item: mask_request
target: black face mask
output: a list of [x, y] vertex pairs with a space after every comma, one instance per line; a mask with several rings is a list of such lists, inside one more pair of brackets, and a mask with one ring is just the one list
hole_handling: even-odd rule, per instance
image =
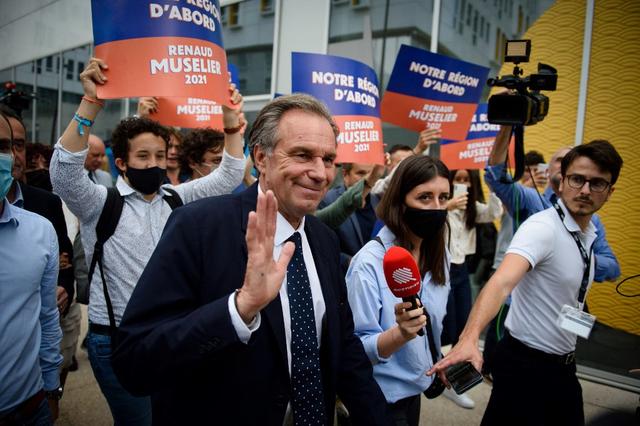
[[126, 172], [130, 185], [135, 189], [143, 194], [148, 195], [152, 194], [158, 191], [162, 183], [166, 177], [166, 170], [158, 167], [154, 167], [143, 169], [138, 169], [128, 166]]
[[433, 209], [419, 209], [408, 207], [407, 206], [403, 215], [404, 222], [415, 235], [423, 239], [430, 239], [435, 237], [443, 227], [447, 217], [447, 210]]

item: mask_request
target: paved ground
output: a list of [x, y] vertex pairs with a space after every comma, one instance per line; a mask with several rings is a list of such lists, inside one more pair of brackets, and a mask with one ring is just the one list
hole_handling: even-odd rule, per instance
[[[113, 424], [108, 407], [96, 383], [85, 351], [78, 350], [77, 358], [79, 363], [79, 370], [69, 375], [64, 397], [61, 402], [61, 413], [57, 425], [80, 426], [89, 425], [96, 426]], [[639, 404], [639, 395], [633, 393], [582, 380], [587, 426], [614, 426], [638, 425], [639, 421], [635, 416], [635, 411]], [[461, 408], [442, 396], [434, 400], [422, 399], [421, 425], [446, 426], [454, 426], [479, 425], [490, 394], [490, 386], [483, 383], [470, 391], [469, 395], [476, 403], [476, 407], [471, 410]], [[83, 312], [86, 319], [86, 308]], [[83, 329], [81, 337], [86, 333]]]

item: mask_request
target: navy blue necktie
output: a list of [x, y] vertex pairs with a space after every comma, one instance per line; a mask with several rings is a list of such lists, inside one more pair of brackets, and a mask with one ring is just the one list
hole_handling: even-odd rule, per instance
[[318, 345], [311, 288], [303, 256], [302, 245], [300, 233], [296, 232], [287, 240], [295, 243], [295, 251], [291, 260], [288, 265], [287, 276], [287, 290], [289, 301], [291, 324], [291, 379], [293, 391], [292, 405], [295, 425], [326, 425], [325, 414]]

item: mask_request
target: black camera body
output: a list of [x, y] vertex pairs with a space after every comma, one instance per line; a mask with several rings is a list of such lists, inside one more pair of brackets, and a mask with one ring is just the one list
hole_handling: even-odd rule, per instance
[[521, 62], [528, 62], [530, 53], [531, 40], [508, 40], [505, 51], [505, 62], [511, 62], [516, 64], [512, 75], [488, 79], [487, 84], [491, 87], [502, 87], [516, 91], [516, 94], [499, 94], [491, 96], [488, 103], [488, 121], [493, 124], [510, 125], [533, 125], [544, 119], [549, 109], [549, 98], [539, 92], [543, 90], [555, 91], [557, 84], [557, 70], [551, 66], [540, 63], [538, 65], [538, 73], [522, 78], [523, 70], [517, 66]]
[[7, 82], [2, 85], [3, 92], [0, 96], [0, 103], [5, 104], [15, 112], [18, 116], [22, 117], [22, 111], [28, 109], [32, 100], [35, 98], [35, 95], [26, 93], [17, 89], [15, 83], [11, 82]]

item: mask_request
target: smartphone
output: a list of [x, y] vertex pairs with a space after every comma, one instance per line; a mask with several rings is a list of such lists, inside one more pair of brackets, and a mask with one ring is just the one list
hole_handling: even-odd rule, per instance
[[448, 368], [445, 373], [448, 381], [458, 395], [462, 394], [484, 380], [480, 372], [469, 362], [462, 362], [454, 365]]
[[468, 189], [466, 185], [457, 183], [454, 183], [454, 191], [453, 196], [454, 198], [467, 193]]
[[547, 169], [548, 171], [549, 165], [546, 163], [539, 163], [537, 166], [537, 171], [540, 172], [546, 173]]

